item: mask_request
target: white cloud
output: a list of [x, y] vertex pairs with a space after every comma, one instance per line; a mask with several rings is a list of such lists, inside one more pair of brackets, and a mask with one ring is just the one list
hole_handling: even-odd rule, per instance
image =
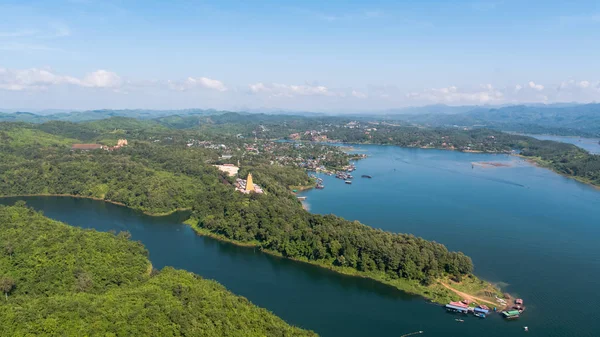
[[219, 91], [223, 92], [228, 90], [224, 83], [218, 80], [202, 77], [197, 78], [189, 77], [185, 81], [181, 82], [173, 81], [168, 80], [169, 87], [174, 90], [183, 91], [190, 90], [196, 88], [201, 88]]
[[266, 93], [273, 97], [283, 97], [306, 96], [338, 96], [339, 94], [330, 90], [326, 87], [321, 85], [291, 85], [275, 83], [269, 84], [265, 84], [261, 82], [249, 85], [250, 92], [255, 94]]
[[44, 90], [52, 86], [65, 84], [92, 88], [118, 88], [122, 83], [121, 79], [116, 73], [103, 70], [99, 70], [88, 74], [82, 79], [66, 75], [55, 74], [51, 70], [34, 68], [18, 70], [0, 68], [0, 89], [15, 91], [32, 90]]
[[107, 88], [115, 88], [120, 86], [122, 82], [121, 78], [116, 74], [116, 73], [104, 70], [98, 70], [85, 76], [83, 80], [80, 83], [81, 85], [86, 87]]
[[585, 81], [582, 81], [577, 84], [579, 86], [577, 87], [584, 88], [588, 88], [590, 85], [590, 83], [591, 82], [583, 80]]
[[481, 85], [481, 90], [462, 90], [455, 86], [451, 86], [442, 88], [433, 88], [419, 92], [412, 92], [407, 94], [406, 97], [410, 100], [431, 103], [464, 104], [488, 104], [497, 103], [503, 100], [504, 95], [501, 91], [496, 89], [490, 84]]
[[583, 89], [587, 89], [593, 87], [593, 83], [590, 81], [586, 80], [578, 81], [574, 80], [562, 81], [558, 88], [559, 91], [563, 90], [576, 88]]
[[535, 82], [531, 81], [528, 84], [530, 88], [534, 89], [535, 90], [540, 91], [544, 90], [544, 86], [540, 84], [536, 84]]
[[253, 93], [257, 93], [262, 92], [269, 91], [269, 90], [264, 84], [259, 82], [260, 83], [257, 83], [249, 85], [250, 89]]
[[364, 93], [359, 91], [353, 90], [351, 94], [353, 94], [351, 95], [357, 98], [363, 99], [368, 97], [367, 94]]
[[523, 88], [520, 84], [516, 84], [518, 85], [515, 85], [515, 91], [519, 92], [519, 91], [523, 89]]
[[0, 89], [15, 91], [28, 90], [35, 90], [46, 89], [49, 85], [70, 84], [80, 85], [80, 80], [73, 77], [57, 75], [48, 70], [35, 68], [20, 70], [13, 70], [2, 68], [0, 68]]

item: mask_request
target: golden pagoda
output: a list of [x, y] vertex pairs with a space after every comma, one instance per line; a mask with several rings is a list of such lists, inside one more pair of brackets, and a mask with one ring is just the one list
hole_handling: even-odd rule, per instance
[[245, 191], [248, 192], [254, 192], [254, 183], [253, 185], [252, 177], [251, 173], [249, 173], [247, 178]]

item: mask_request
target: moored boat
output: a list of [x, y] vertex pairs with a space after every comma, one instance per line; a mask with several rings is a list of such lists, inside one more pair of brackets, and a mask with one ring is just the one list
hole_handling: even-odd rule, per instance
[[520, 316], [520, 312], [517, 310], [508, 310], [506, 311], [502, 311], [502, 314], [504, 318], [509, 319], [518, 319]]
[[360, 177], [365, 178], [369, 178], [369, 179], [373, 177], [369, 175], [363, 175]]
[[352, 184], [352, 181], [350, 180], [346, 180], [345, 183], [348, 184]]

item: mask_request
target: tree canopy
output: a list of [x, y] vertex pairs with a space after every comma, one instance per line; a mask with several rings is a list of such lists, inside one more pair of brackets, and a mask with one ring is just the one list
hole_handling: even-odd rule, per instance
[[0, 206], [0, 245], [15, 247], [11, 257], [4, 250], [0, 257], [0, 290], [8, 294], [7, 299], [0, 301], [0, 335], [7, 336], [241, 336], [316, 336], [311, 332], [290, 326], [267, 310], [256, 307], [245, 298], [233, 295], [217, 282], [203, 279], [197, 275], [168, 267], [160, 271], [153, 272], [145, 249], [140, 243], [130, 241], [127, 235], [117, 235], [75, 228], [47, 218], [21, 204], [17, 206]]

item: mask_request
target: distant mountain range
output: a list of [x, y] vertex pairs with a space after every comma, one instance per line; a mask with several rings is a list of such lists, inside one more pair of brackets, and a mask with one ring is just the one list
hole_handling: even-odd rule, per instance
[[4, 121], [17, 122], [42, 123], [50, 121], [61, 121], [78, 122], [98, 120], [114, 117], [126, 117], [140, 119], [153, 119], [161, 117], [177, 115], [215, 115], [225, 113], [224, 111], [195, 109], [177, 110], [147, 110], [137, 109], [135, 110], [95, 110], [83, 111], [65, 112], [45, 114], [26, 112], [15, 112], [7, 113], [0, 112], [0, 122]]
[[[544, 134], [591, 136], [600, 136], [600, 104], [585, 104], [563, 103], [548, 105], [518, 105], [497, 107], [481, 106], [457, 106], [435, 105], [420, 107], [413, 107], [374, 112], [357, 113], [336, 115], [355, 118], [373, 118], [400, 121], [404, 123], [435, 127], [483, 127], [505, 131]], [[230, 112], [209, 109], [163, 110], [98, 110], [51, 113], [41, 113], [19, 112], [0, 113], [0, 121], [40, 123], [51, 121], [63, 121], [78, 122], [98, 120], [113, 117], [126, 117], [140, 119], [155, 119], [170, 116], [179, 116], [183, 118], [180, 123], [194, 116], [222, 115]], [[328, 114], [308, 112], [294, 112], [278, 110], [261, 111], [269, 115], [277, 115], [313, 117], [324, 117]], [[247, 115], [258, 111], [240, 112], [236, 115]]]
[[492, 108], [477, 107], [460, 113], [450, 114], [443, 112], [419, 114], [405, 114], [387, 115], [386, 118], [427, 126], [442, 127], [452, 126], [465, 127], [484, 127], [506, 131], [510, 131], [530, 133], [543, 133], [563, 135], [600, 136], [600, 104], [594, 104], [572, 105], [562, 104], [546, 106], [541, 105], [535, 106], [529, 106], [521, 105]]

